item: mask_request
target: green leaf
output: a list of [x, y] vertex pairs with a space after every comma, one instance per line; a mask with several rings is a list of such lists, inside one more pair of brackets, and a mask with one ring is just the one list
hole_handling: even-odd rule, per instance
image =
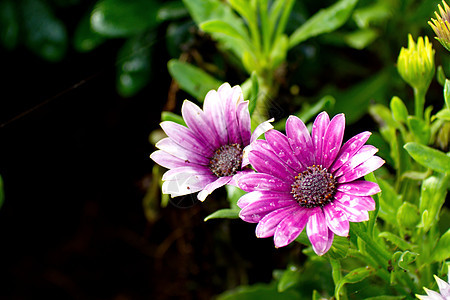
[[436, 78], [438, 82], [441, 86], [445, 86], [445, 82], [446, 78], [445, 73], [441, 65], [440, 64], [437, 68], [436, 73]]
[[427, 145], [430, 138], [430, 128], [427, 123], [423, 120], [415, 116], [408, 116], [407, 123], [408, 127], [413, 134], [417, 141], [423, 144]]
[[251, 96], [249, 102], [249, 113], [251, 117], [256, 107], [259, 91], [259, 86], [258, 77], [255, 71], [251, 73]]
[[259, 62], [253, 53], [253, 52], [246, 50], [245, 50], [242, 55], [242, 62], [244, 66], [248, 73], [257, 72], [257, 73], [260, 71], [261, 67]]
[[438, 262], [448, 260], [450, 257], [450, 229], [442, 235], [433, 251], [432, 252], [432, 257], [433, 261], [437, 261]]
[[427, 146], [412, 142], [411, 142], [404, 145], [404, 147], [414, 160], [420, 164], [437, 172], [446, 173], [450, 172], [450, 157], [438, 150], [431, 148]]
[[278, 37], [278, 38], [273, 45], [270, 55], [270, 66], [269, 68], [273, 70], [286, 60], [286, 57], [288, 49], [288, 37], [283, 34]]
[[25, 44], [35, 53], [45, 59], [54, 62], [59, 61], [65, 56], [68, 40], [67, 33], [63, 23], [54, 16], [47, 4], [39, 0], [23, 0], [21, 3], [21, 9], [25, 35]]
[[286, 291], [282, 293], [278, 292], [275, 285], [261, 284], [257, 284], [250, 286], [241, 286], [235, 289], [227, 291], [217, 297], [217, 300], [270, 300], [274, 299], [281, 300], [296, 300], [300, 299], [298, 293], [292, 290]]
[[440, 210], [445, 201], [447, 190], [447, 177], [441, 175], [439, 176], [431, 176], [423, 181], [421, 188], [421, 192], [419, 200], [419, 209], [421, 216], [421, 222], [419, 225], [426, 233], [438, 220]]
[[151, 71], [151, 64], [152, 48], [155, 38], [153, 34], [149, 33], [135, 36], [127, 41], [120, 50], [118, 54], [118, 62], [117, 66], [118, 70], [117, 75], [117, 88], [119, 93], [124, 97], [130, 97], [136, 94], [145, 86], [149, 83]]
[[379, 214], [382, 219], [388, 222], [393, 225], [397, 224], [396, 218], [396, 214], [398, 209], [402, 203], [401, 197], [396, 193], [394, 188], [386, 181], [378, 177], [378, 183], [382, 192], [379, 196], [380, 202], [380, 207]]
[[183, 1], [170, 1], [172, 2], [164, 3], [163, 5], [158, 11], [157, 15], [157, 19], [159, 22], [166, 21], [176, 20], [189, 15], [187, 10], [182, 2]]
[[394, 119], [399, 122], [406, 124], [408, 116], [408, 111], [405, 104], [403, 102], [399, 97], [395, 96], [394, 96], [390, 102], [390, 106]]
[[211, 214], [206, 217], [205, 218], [204, 220], [205, 222], [211, 219], [221, 218], [230, 219], [235, 219], [239, 218], [239, 210], [226, 208], [228, 209], [222, 209], [218, 210]]
[[381, 127], [385, 127], [386, 126], [390, 128], [399, 128], [400, 126], [398, 122], [392, 117], [393, 113], [386, 106], [379, 104], [375, 104], [369, 108], [369, 111], [373, 118], [379, 123]]
[[172, 77], [177, 81], [181, 88], [193, 96], [199, 101], [202, 102], [204, 98], [209, 91], [213, 89], [217, 89], [222, 83], [222, 82], [216, 79], [201, 69], [190, 64], [173, 59], [168, 62], [168, 69]]
[[378, 31], [368, 28], [366, 29], [360, 29], [350, 33], [345, 34], [344, 39], [347, 44], [352, 48], [360, 50], [365, 48], [373, 42], [379, 35]]
[[0, 42], [5, 48], [10, 50], [16, 47], [18, 41], [19, 35], [19, 25], [17, 8], [13, 1], [7, 0], [3, 0], [5, 1], [0, 1]]
[[247, 33], [243, 34], [239, 32], [236, 28], [229, 24], [221, 20], [210, 20], [208, 21], [202, 22], [199, 26], [202, 30], [208, 33], [212, 34], [217, 33], [221, 33], [230, 37], [242, 40], [243, 44], [249, 41], [249, 37]]
[[75, 30], [74, 37], [73, 41], [75, 49], [80, 52], [86, 52], [90, 51], [94, 49], [105, 41], [105, 38], [96, 32], [92, 30], [90, 22], [90, 14], [83, 17], [78, 24]]
[[447, 108], [450, 109], [450, 82], [447, 78], [445, 81], [444, 92], [444, 97], [446, 105]]
[[348, 283], [356, 283], [361, 281], [365, 279], [375, 273], [375, 270], [371, 267], [364, 267], [362, 268], [358, 268], [352, 271], [346, 275], [336, 284], [335, 291], [335, 296], [337, 300], [341, 299], [340, 298], [340, 292], [344, 285]]
[[230, 204], [230, 208], [238, 211], [239, 213], [240, 209], [237, 205], [238, 200], [244, 195], [246, 194], [246, 192], [237, 187], [230, 185], [226, 185], [225, 187], [227, 192], [229, 204]]
[[96, 3], [90, 18], [92, 29], [101, 34], [108, 37], [125, 37], [133, 35], [154, 27], [161, 21], [157, 19], [157, 14], [160, 4], [154, 0], [136, 0], [132, 1], [124, 0], [101, 0]]
[[167, 111], [163, 111], [161, 114], [161, 120], [164, 121], [171, 121], [184, 126], [187, 126], [182, 116], [176, 114], [172, 112]]
[[441, 110], [435, 115], [436, 117], [436, 118], [447, 121], [450, 121], [450, 109], [446, 108]]
[[332, 245], [329, 250], [325, 255], [329, 256], [330, 258], [338, 260], [339, 259], [345, 258], [347, 256], [350, 245], [350, 242], [347, 237], [343, 237], [335, 235]]
[[353, 9], [359, 0], [341, 0], [329, 7], [321, 10], [309, 19], [290, 36], [289, 47], [291, 48], [304, 41], [310, 38], [321, 34], [330, 32], [335, 30], [344, 24], [350, 16]]
[[417, 253], [412, 252], [408, 251], [404, 251], [401, 255], [397, 263], [400, 268], [404, 270], [408, 270], [408, 265], [409, 265], [416, 260], [416, 259], [419, 254]]
[[416, 205], [412, 204], [408, 202], [404, 202], [400, 207], [398, 210], [397, 214], [397, 218], [398, 226], [403, 229], [406, 230], [412, 230], [419, 223], [420, 219], [419, 210]]
[[378, 235], [378, 236], [384, 238], [392, 243], [396, 246], [403, 251], [404, 251], [411, 248], [412, 245], [408, 242], [394, 234], [390, 232], [383, 232]]
[[372, 24], [378, 24], [386, 21], [391, 18], [393, 14], [393, 10], [392, 6], [382, 2], [376, 1], [374, 4], [356, 9], [353, 14], [353, 18], [358, 26], [358, 27], [363, 28], [368, 28]]
[[299, 269], [294, 265], [290, 265], [283, 273], [283, 274], [278, 283], [277, 288], [278, 292], [283, 292], [299, 283], [301, 279], [301, 274]]

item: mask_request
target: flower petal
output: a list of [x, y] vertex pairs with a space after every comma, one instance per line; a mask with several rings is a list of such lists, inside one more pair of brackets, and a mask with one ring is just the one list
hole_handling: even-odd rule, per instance
[[380, 192], [381, 190], [378, 185], [378, 184], [373, 182], [362, 180], [351, 182], [347, 183], [339, 184], [338, 183], [337, 190], [347, 194], [355, 195], [360, 196], [368, 196], [373, 195]]
[[278, 158], [271, 150], [267, 150], [263, 148], [259, 147], [254, 147], [252, 151], [249, 154], [249, 159], [252, 165], [258, 172], [270, 174], [280, 179], [289, 181], [293, 182], [296, 175], [292, 169], [291, 169], [278, 159]]
[[165, 121], [160, 124], [161, 127], [171, 140], [178, 144], [179, 146], [199, 154], [206, 157], [211, 157], [214, 150], [209, 146], [205, 146], [208, 144], [200, 137], [198, 137], [188, 128], [179, 124], [169, 121]]
[[335, 115], [328, 125], [324, 138], [324, 141], [322, 149], [322, 166], [325, 168], [329, 168], [334, 161], [338, 154], [340, 150], [343, 138], [345, 126], [345, 118], [344, 114]]
[[293, 153], [291, 148], [289, 144], [288, 138], [280, 132], [276, 130], [270, 130], [265, 133], [265, 137], [270, 146], [272, 150], [277, 156], [297, 173], [301, 173], [305, 168]]
[[251, 120], [248, 107], [249, 106], [249, 102], [248, 101], [244, 101], [244, 102], [239, 103], [237, 109], [237, 114], [239, 129], [240, 134], [243, 147], [244, 146], [246, 146], [250, 144], [251, 132]]
[[268, 191], [254, 191], [244, 195], [238, 200], [237, 205], [242, 209], [246, 207], [246, 206], [256, 202], [268, 200], [279, 199], [279, 198], [292, 201], [292, 204], [297, 203], [292, 197], [289, 193], [278, 192]]
[[206, 175], [194, 174], [196, 175], [182, 173], [178, 173], [169, 181], [164, 181], [162, 187], [162, 192], [165, 194], [169, 194], [173, 197], [194, 193], [199, 191], [203, 189], [207, 185], [211, 182], [212, 178], [210, 175]]
[[330, 122], [329, 115], [325, 112], [321, 112], [316, 118], [313, 124], [311, 136], [314, 147], [315, 159], [315, 163], [319, 165], [323, 165], [323, 151], [322, 153], [323, 146], [326, 130]]
[[182, 147], [169, 138], [164, 138], [156, 143], [156, 147], [166, 152], [187, 162], [191, 162], [202, 165], [209, 165], [209, 158], [206, 157]]
[[[434, 276], [434, 277], [438, 285], [440, 292], [440, 293], [444, 298], [445, 299], [450, 299], [450, 284], [441, 279], [435, 275]], [[450, 278], [450, 275], [448, 275], [449, 276]]]
[[441, 294], [435, 291], [428, 289], [424, 287], [424, 289], [430, 298], [430, 299], [435, 300], [448, 300], [448, 298], [444, 298]]
[[370, 211], [375, 210], [376, 206], [375, 202], [371, 196], [357, 196], [343, 193], [338, 191], [335, 195], [334, 197], [334, 201], [338, 201], [342, 204], [346, 206], [360, 210], [365, 210]]
[[174, 156], [166, 152], [161, 150], [157, 150], [150, 155], [150, 158], [158, 164], [166, 168], [170, 169], [185, 166], [197, 166], [201, 166], [193, 163]]
[[350, 182], [354, 180], [362, 177], [372, 172], [382, 166], [385, 162], [384, 160], [377, 156], [374, 156], [359, 165], [358, 166], [337, 179], [338, 183]]
[[314, 154], [314, 150], [312, 142], [311, 137], [305, 125], [298, 117], [294, 116], [290, 116], [286, 122], [286, 132], [290, 146], [294, 154], [297, 158], [303, 165], [310, 166], [315, 163]]
[[330, 230], [337, 235], [342, 236], [348, 236], [349, 230], [349, 222], [345, 213], [340, 209], [336, 207], [333, 203], [330, 203], [323, 208], [324, 213], [327, 225]]
[[210, 90], [205, 97], [203, 108], [205, 117], [207, 118], [209, 124], [211, 124], [216, 134], [217, 139], [220, 141], [220, 145], [224, 145], [228, 144], [228, 135], [226, 126], [225, 117], [223, 111], [223, 109], [219, 95], [215, 90]]
[[251, 173], [253, 174], [248, 174], [241, 177], [238, 182], [238, 187], [245, 191], [250, 192], [255, 190], [262, 191], [268, 191], [291, 192], [291, 185], [287, 182], [279, 179], [269, 174], [259, 173]]
[[345, 143], [340, 150], [335, 160], [330, 169], [331, 172], [334, 172], [350, 159], [365, 143], [371, 135], [371, 133], [367, 131], [354, 136]]
[[333, 241], [334, 237], [334, 233], [329, 229], [328, 230], [328, 240], [327, 245], [325, 249], [324, 254], [331, 248]]
[[291, 206], [296, 203], [289, 194], [285, 194], [285, 197], [280, 197], [281, 192], [278, 194], [272, 194], [271, 197], [267, 194], [258, 201], [252, 203], [248, 205], [241, 210], [239, 214], [240, 218], [245, 221], [251, 223], [256, 223], [260, 221], [264, 216], [273, 211], [282, 207]]
[[341, 176], [356, 167], [360, 164], [372, 157], [378, 150], [377, 148], [371, 145], [363, 145], [360, 150], [344, 164], [334, 173], [334, 176], [337, 177]]
[[295, 211], [290, 215], [283, 219], [278, 225], [275, 231], [274, 236], [274, 241], [275, 247], [283, 247], [289, 244], [296, 239], [303, 230], [307, 223], [309, 218], [310, 210], [308, 209], [300, 208]]
[[266, 121], [258, 125], [253, 132], [252, 137], [251, 135], [250, 143], [251, 143], [257, 139], [260, 136], [267, 131], [271, 129], [273, 129], [273, 125], [270, 123], [274, 121], [274, 118], [271, 119]]
[[221, 146], [221, 142], [216, 136], [215, 132], [213, 128], [214, 125], [209, 123], [203, 111], [195, 104], [190, 101], [186, 100], [183, 103], [181, 110], [183, 118], [188, 127], [194, 132], [197, 136], [202, 137], [206, 144], [210, 146], [213, 151]]
[[163, 174], [162, 179], [164, 181], [172, 181], [180, 177], [177, 175], [181, 174], [185, 174], [188, 177], [196, 174], [205, 175], [211, 175], [212, 179], [214, 175], [212, 173], [209, 169], [209, 168], [202, 166], [198, 165], [196, 166], [185, 166], [174, 168], [168, 171]]
[[307, 234], [309, 239], [316, 254], [320, 255], [320, 256], [324, 254], [326, 249], [328, 245], [329, 234], [328, 233], [328, 228], [324, 214], [321, 208], [318, 207], [311, 209], [310, 216], [308, 220], [307, 227]]
[[[238, 86], [234, 86], [230, 91], [229, 87], [230, 87], [228, 83], [224, 83], [218, 90], [218, 93], [224, 106], [224, 114], [226, 127], [228, 135], [228, 143], [241, 143], [241, 139], [239, 131], [239, 127], [237, 119], [237, 108], [239, 101], [243, 101], [243, 96], [241, 88]], [[226, 89], [223, 88], [226, 87]]]
[[349, 221], [352, 222], [360, 222], [369, 220], [369, 216], [367, 211], [365, 210], [356, 209], [356, 208], [344, 205], [337, 201], [333, 203], [342, 210], [346, 214]]
[[298, 204], [294, 204], [291, 206], [285, 207], [275, 210], [263, 217], [256, 227], [255, 233], [258, 238], [264, 238], [268, 237], [273, 236], [278, 225], [283, 219], [290, 216], [295, 211], [299, 210]]
[[218, 178], [214, 181], [205, 186], [201, 192], [197, 195], [198, 200], [203, 201], [205, 200], [207, 196], [213, 192], [215, 190], [227, 184], [232, 178], [232, 176], [224, 176], [226, 177], [222, 177]]

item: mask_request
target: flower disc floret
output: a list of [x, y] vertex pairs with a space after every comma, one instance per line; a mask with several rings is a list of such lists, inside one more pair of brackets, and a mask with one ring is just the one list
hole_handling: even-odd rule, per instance
[[224, 145], [217, 149], [214, 154], [210, 161], [209, 167], [214, 174], [218, 177], [228, 176], [232, 176], [236, 174], [240, 170], [242, 162], [243, 152], [242, 146], [239, 144], [232, 144], [228, 145]]

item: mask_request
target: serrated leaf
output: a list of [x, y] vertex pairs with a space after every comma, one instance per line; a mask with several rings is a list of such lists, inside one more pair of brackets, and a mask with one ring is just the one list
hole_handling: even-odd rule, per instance
[[136, 0], [132, 1], [124, 0], [99, 0], [96, 4], [92, 12], [90, 20], [93, 30], [107, 37], [125, 37], [140, 33], [146, 30], [154, 27], [161, 21], [157, 19], [157, 14], [160, 4], [154, 0]]
[[149, 83], [151, 71], [151, 66], [152, 48], [155, 38], [153, 34], [147, 33], [148, 34], [138, 35], [131, 38], [123, 45], [118, 54], [117, 75], [117, 83], [116, 83], [118, 91], [123, 97], [130, 97], [136, 94], [145, 86]]
[[433, 261], [438, 261], [438, 262], [442, 261], [447, 260], [450, 258], [450, 229], [440, 237], [440, 238], [436, 246], [433, 250], [432, 253], [432, 257]]
[[164, 121], [171, 121], [184, 126], [187, 126], [182, 116], [176, 114], [172, 112], [167, 111], [163, 111], [161, 114], [161, 120]]
[[321, 10], [310, 18], [291, 35], [289, 41], [289, 47], [291, 48], [308, 39], [324, 33], [332, 32], [344, 24], [350, 16], [353, 9], [359, 0], [341, 0], [329, 7]]
[[5, 1], [0, 1], [0, 42], [5, 48], [10, 50], [14, 48], [17, 44], [19, 36], [19, 24], [17, 8], [13, 1], [7, 0], [3, 0]]
[[96, 32], [92, 30], [90, 23], [90, 13], [82, 18], [78, 24], [75, 30], [73, 41], [75, 49], [80, 52], [86, 52], [90, 51], [94, 49], [105, 41], [105, 38]]
[[222, 82], [216, 79], [201, 69], [190, 64], [173, 59], [168, 62], [168, 68], [169, 72], [173, 78], [177, 81], [181, 88], [196, 98], [198, 101], [203, 102], [204, 98], [209, 91], [213, 89], [217, 89], [222, 83]]
[[220, 209], [209, 215], [204, 219], [205, 222], [211, 219], [223, 218], [228, 219], [235, 219], [239, 218], [239, 210], [233, 209]]
[[450, 157], [438, 150], [431, 148], [427, 146], [412, 142], [411, 142], [404, 145], [404, 147], [413, 159], [420, 164], [437, 172], [446, 173], [450, 172]]
[[61, 21], [54, 16], [47, 4], [39, 0], [23, 0], [21, 3], [21, 9], [22, 17], [25, 33], [25, 44], [35, 53], [45, 59], [53, 62], [60, 61], [64, 56], [66, 52], [68, 38], [65, 26]]
[[363, 268], [358, 268], [352, 271], [346, 275], [336, 284], [335, 291], [335, 296], [337, 300], [341, 299], [340, 298], [340, 292], [344, 285], [350, 283], [356, 283], [361, 281], [365, 279], [375, 273], [375, 270], [371, 267], [365, 267]]
[[378, 235], [378, 236], [384, 238], [392, 243], [403, 251], [404, 251], [411, 248], [411, 244], [398, 236], [390, 232], [383, 232]]
[[403, 102], [399, 97], [395, 96], [391, 99], [390, 106], [393, 116], [396, 121], [406, 124], [408, 116], [408, 111], [405, 104]]

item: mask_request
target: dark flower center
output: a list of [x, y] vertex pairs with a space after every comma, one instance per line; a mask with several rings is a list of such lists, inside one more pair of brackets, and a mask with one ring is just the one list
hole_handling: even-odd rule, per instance
[[212, 172], [218, 177], [230, 176], [235, 175], [238, 170], [240, 170], [242, 159], [243, 152], [241, 144], [231, 144], [222, 146], [216, 150], [214, 154], [210, 160], [209, 167]]
[[319, 165], [314, 165], [309, 167], [303, 172], [298, 174], [295, 178], [296, 179], [292, 185], [291, 193], [300, 206], [308, 208], [322, 207], [331, 202], [336, 190], [336, 181], [333, 175]]

